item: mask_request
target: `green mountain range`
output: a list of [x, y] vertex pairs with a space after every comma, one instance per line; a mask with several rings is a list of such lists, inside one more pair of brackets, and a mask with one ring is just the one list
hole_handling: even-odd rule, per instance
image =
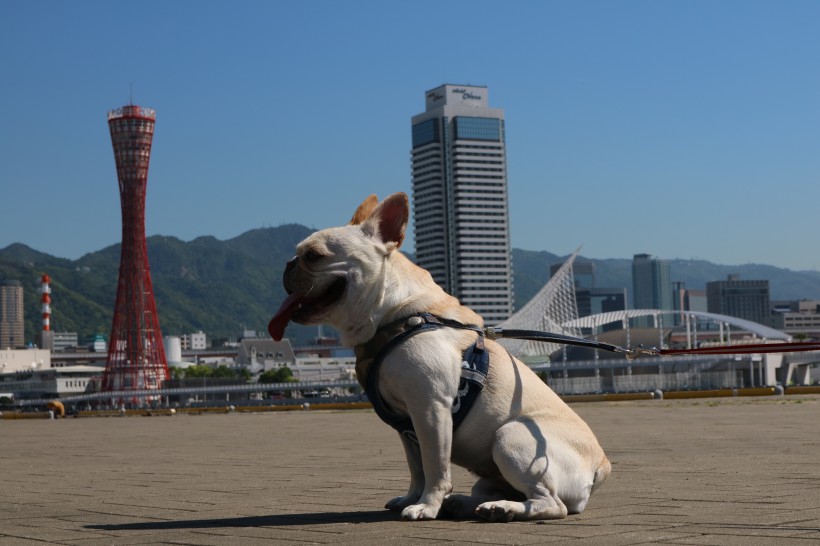
[[[222, 241], [212, 237], [201, 237], [186, 243], [174, 237], [152, 236], [147, 241], [152, 279], [163, 335], [177, 335], [202, 330], [214, 341], [240, 336], [244, 328], [265, 333], [268, 321], [285, 297], [281, 282], [284, 265], [292, 256], [297, 243], [313, 231], [308, 227], [292, 224], [249, 231], [235, 238]], [[53, 257], [17, 243], [0, 250], [0, 280], [19, 280], [23, 283], [27, 341], [33, 341], [40, 326], [40, 277], [44, 272], [51, 277], [53, 330], [77, 332], [81, 340], [92, 334], [109, 334], [118, 278], [120, 245], [113, 245], [75, 260]], [[798, 272], [766, 265], [752, 264], [729, 266], [696, 260], [670, 260], [672, 281], [684, 281], [689, 289], [705, 289], [706, 282], [725, 279], [729, 274], [739, 274], [742, 279], [769, 279], [771, 299], [820, 299], [820, 271]], [[566, 258], [544, 251], [513, 250], [516, 309], [522, 306], [549, 280], [549, 266]], [[595, 263], [596, 287], [626, 287], [631, 293], [631, 259], [598, 260], [578, 257]], [[318, 329], [291, 325], [286, 333], [298, 343], [307, 343], [316, 335]]]

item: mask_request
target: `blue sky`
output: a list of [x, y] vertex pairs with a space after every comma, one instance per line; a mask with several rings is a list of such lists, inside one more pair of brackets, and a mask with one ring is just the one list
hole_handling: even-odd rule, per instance
[[623, 259], [644, 251], [662, 258], [700, 258], [723, 264], [764, 263], [805, 271], [820, 265], [820, 1], [702, 1], [542, 2], [428, 1], [396, 2], [20, 1], [0, 0], [0, 102], [0, 249], [17, 241], [53, 255], [74, 259], [120, 241], [121, 224], [115, 169], [106, 119], [107, 111], [130, 102], [157, 109], [157, 121], [148, 186], [146, 232], [189, 240], [207, 234], [226, 240], [251, 229], [295, 222], [317, 228], [344, 223], [364, 196], [410, 190], [410, 117], [424, 110], [424, 92], [443, 83], [487, 85], [491, 107], [505, 109], [512, 239], [513, 247], [566, 254], [583, 244], [583, 256]]

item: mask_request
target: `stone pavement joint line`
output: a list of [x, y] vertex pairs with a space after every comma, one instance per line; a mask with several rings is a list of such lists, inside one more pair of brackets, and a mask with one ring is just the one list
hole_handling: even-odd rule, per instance
[[[88, 546], [115, 544], [429, 544], [443, 542], [466, 544], [594, 544], [807, 545], [820, 543], [820, 396], [806, 395], [761, 399], [740, 398], [579, 403], [572, 406], [591, 425], [613, 464], [613, 475], [592, 497], [585, 513], [555, 522], [487, 524], [476, 521], [400, 522], [398, 514], [383, 510], [385, 501], [405, 492], [409, 478], [398, 436], [369, 410], [92, 418], [53, 420], [0, 420], [0, 545], [54, 544]], [[468, 493], [474, 480], [465, 470], [453, 467], [454, 492]]]

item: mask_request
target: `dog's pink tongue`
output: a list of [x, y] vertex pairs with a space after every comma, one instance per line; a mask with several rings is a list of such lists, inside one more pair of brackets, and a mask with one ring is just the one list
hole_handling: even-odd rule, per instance
[[279, 341], [283, 338], [285, 329], [292, 315], [298, 307], [304, 296], [299, 294], [293, 293], [288, 296], [269, 323], [268, 330], [271, 336], [275, 341]]

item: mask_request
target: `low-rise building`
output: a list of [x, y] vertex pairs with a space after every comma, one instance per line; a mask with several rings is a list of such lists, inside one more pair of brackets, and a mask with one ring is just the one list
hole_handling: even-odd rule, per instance
[[179, 335], [182, 350], [192, 350], [194, 351], [207, 349], [207, 336], [201, 329], [199, 332], [188, 334]]
[[356, 378], [355, 371], [355, 366], [356, 360], [355, 356], [321, 357], [310, 355], [296, 357], [296, 363], [291, 369], [295, 378], [300, 381], [321, 381], [352, 380]]
[[98, 387], [104, 367], [100, 366], [78, 365], [61, 366], [52, 364], [49, 351], [41, 349], [25, 349], [23, 350], [0, 350], [0, 393], [11, 394], [13, 399], [58, 398], [93, 391]]
[[288, 338], [277, 342], [270, 338], [243, 338], [238, 346], [237, 364], [248, 367], [251, 372], [255, 374], [286, 366], [293, 368], [296, 362], [296, 358], [292, 347]]
[[60, 332], [52, 331], [52, 349], [54, 352], [58, 352], [70, 350], [74, 350], [78, 347], [79, 341], [77, 332]]
[[797, 301], [777, 301], [772, 304], [772, 327], [785, 332], [796, 338], [811, 339], [820, 339], [820, 300], [799, 300]]
[[26, 372], [51, 368], [51, 355], [49, 351], [42, 349], [4, 349], [0, 348], [0, 374], [4, 374], [27, 371]]
[[207, 350], [207, 337], [205, 333], [201, 330], [198, 332], [190, 334], [190, 350]]

